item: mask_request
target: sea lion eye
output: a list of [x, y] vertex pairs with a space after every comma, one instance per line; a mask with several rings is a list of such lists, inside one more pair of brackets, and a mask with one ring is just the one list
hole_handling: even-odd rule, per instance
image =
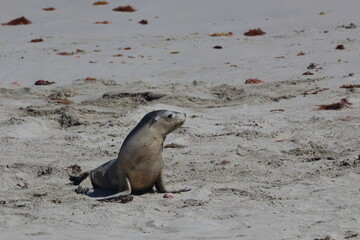
[[170, 114], [166, 117], [170, 119], [171, 117], [172, 119], [172, 116], [174, 115]]

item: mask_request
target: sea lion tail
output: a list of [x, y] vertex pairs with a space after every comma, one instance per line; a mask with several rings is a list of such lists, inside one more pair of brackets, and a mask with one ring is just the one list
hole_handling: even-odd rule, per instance
[[90, 172], [91, 171], [86, 171], [88, 172], [84, 172], [79, 175], [69, 175], [69, 179], [73, 185], [79, 185], [83, 180], [89, 176]]

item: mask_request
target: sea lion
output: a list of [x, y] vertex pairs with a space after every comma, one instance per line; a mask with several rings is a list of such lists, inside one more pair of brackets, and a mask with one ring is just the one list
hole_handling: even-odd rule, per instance
[[190, 190], [186, 189], [176, 191], [170, 191], [166, 190], [163, 180], [163, 176], [164, 162], [162, 154], [163, 150], [163, 144], [167, 135], [184, 124], [186, 118], [186, 114], [167, 110], [158, 110], [147, 113], [125, 139], [121, 147], [117, 158], [107, 162], [91, 171], [85, 173], [78, 177], [70, 177], [70, 179], [75, 185], [79, 185], [75, 192], [90, 195], [94, 190], [94, 188], [100, 188], [117, 191], [115, 194], [104, 197], [95, 197], [96, 200], [107, 200], [129, 195], [133, 192], [152, 190], [154, 186], [159, 193], [173, 192], [181, 192]]

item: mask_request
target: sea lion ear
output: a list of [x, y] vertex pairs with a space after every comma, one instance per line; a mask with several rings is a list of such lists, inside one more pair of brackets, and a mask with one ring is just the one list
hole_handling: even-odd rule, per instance
[[149, 129], [159, 118], [159, 116], [156, 116], [156, 117], [152, 119], [151, 123], [149, 125]]

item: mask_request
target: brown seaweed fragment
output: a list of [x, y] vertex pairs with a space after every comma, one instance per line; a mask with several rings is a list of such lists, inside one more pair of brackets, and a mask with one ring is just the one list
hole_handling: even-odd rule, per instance
[[309, 71], [306, 72], [305, 72], [301, 75], [313, 75], [315, 74]]
[[52, 7], [47, 7], [49, 8], [43, 8], [44, 11], [54, 11], [56, 9]]
[[179, 144], [173, 143], [169, 144], [168, 144], [163, 147], [165, 148], [184, 148], [184, 146]]
[[63, 56], [67, 56], [74, 55], [74, 52], [60, 52], [56, 54]]
[[337, 45], [335, 49], [338, 50], [345, 50], [345, 46], [342, 44], [338, 45]]
[[255, 29], [252, 29], [247, 32], [244, 33], [245, 36], [258, 36], [266, 34], [266, 32], [265, 32], [259, 28]]
[[96, 1], [98, 2], [94, 2], [93, 5], [107, 5], [110, 3], [106, 1]]
[[350, 107], [353, 104], [349, 102], [348, 103], [347, 99], [341, 99], [341, 101], [336, 103], [323, 105], [319, 105], [318, 111], [319, 110], [341, 110], [341, 109]]
[[147, 25], [148, 23], [148, 21], [144, 19], [138, 22], [139, 23], [143, 25]]
[[31, 43], [36, 43], [45, 41], [41, 38], [37, 38], [39, 39], [33, 39], [29, 41]]
[[233, 33], [232, 32], [228, 32], [226, 33], [214, 33], [209, 36], [214, 37], [230, 36], [233, 36]]
[[356, 88], [360, 88], [360, 84], [346, 84], [339, 87], [342, 88], [346, 88], [351, 89]]
[[2, 23], [1, 25], [6, 26], [4, 25], [8, 26], [23, 25], [27, 25], [32, 23], [32, 22], [23, 16], [18, 18], [17, 18], [10, 21], [6, 23]]
[[297, 56], [304, 56], [306, 54], [302, 51], [298, 53]]
[[40, 80], [36, 81], [34, 85], [50, 85], [55, 83], [56, 82], [52, 82], [45, 80]]
[[255, 84], [264, 83], [264, 81], [256, 78], [249, 78], [251, 79], [246, 79], [245, 84]]
[[116, 8], [112, 9], [113, 11], [128, 12], [134, 12], [137, 10], [135, 9], [130, 5], [126, 5], [128, 6], [120, 6]]
[[110, 24], [113, 22], [109, 21], [96, 21], [95, 24]]

